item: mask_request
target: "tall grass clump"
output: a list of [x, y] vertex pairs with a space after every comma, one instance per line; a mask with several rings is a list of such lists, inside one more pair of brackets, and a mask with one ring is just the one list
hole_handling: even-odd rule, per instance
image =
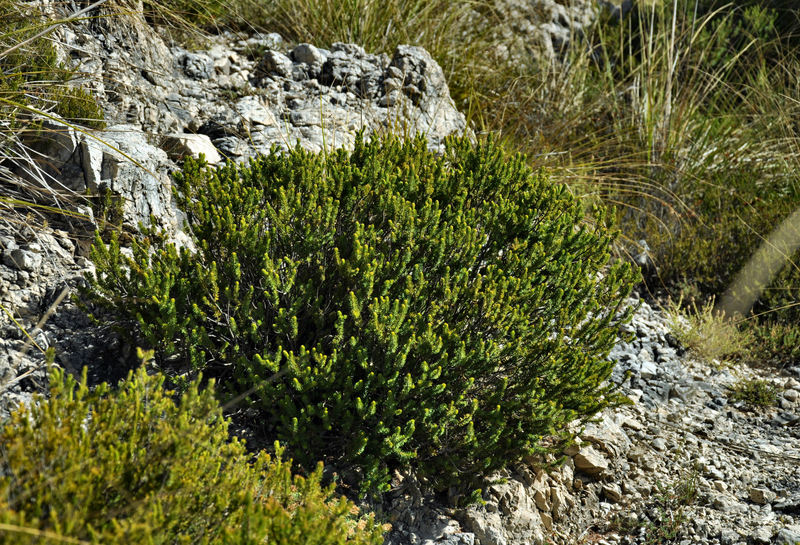
[[[798, 114], [797, 71], [800, 67], [796, 37], [786, 33], [785, 27], [797, 18], [766, 6], [707, 4], [695, 2], [690, 21], [703, 23], [695, 33], [702, 55], [691, 57], [693, 64], [684, 70], [678, 62], [675, 75], [701, 91], [689, 97], [687, 112], [697, 130], [685, 124], [678, 133], [692, 145], [662, 164], [671, 166], [667, 186], [680, 206], [647, 208], [643, 199], [638, 207], [648, 214], [627, 212], [623, 228], [630, 236], [647, 238], [657, 265], [646, 278], [651, 289], [667, 289], [677, 296], [687, 286], [705, 297], [723, 294], [758, 247], [767, 244], [769, 233], [800, 208], [797, 171], [798, 133], [794, 120]], [[778, 357], [771, 346], [776, 339], [793, 337], [769, 332], [771, 325], [783, 330], [783, 324], [797, 323], [798, 255], [784, 254], [784, 269], [764, 286], [738, 286], [739, 290], [758, 290], [761, 294], [755, 302], [755, 318], [742, 325], [755, 333], [755, 353], [764, 350]], [[710, 83], [705, 86], [692, 84], [691, 73]], [[791, 345], [784, 345], [785, 351], [792, 352]]]
[[[627, 248], [643, 238], [649, 245], [652, 266], [645, 273], [646, 286], [653, 292], [667, 292], [678, 298], [687, 287], [705, 298], [723, 294], [743, 265], [776, 226], [798, 208], [798, 135], [795, 121], [798, 111], [796, 76], [800, 67], [796, 38], [785, 30], [797, 22], [796, 15], [764, 5], [675, 0], [640, 4], [622, 19], [601, 20], [587, 39], [590, 47], [570, 50], [567, 61], [550, 67], [551, 83], [541, 82], [528, 114], [515, 110], [510, 117], [512, 130], [541, 146], [539, 161], [571, 181], [571, 187], [583, 197], [616, 205]], [[755, 313], [765, 313], [757, 322], [796, 322], [797, 256], [785, 255], [787, 265], [756, 302]], [[776, 336], [758, 326], [764, 340], [774, 344]]]
[[32, 130], [30, 118], [37, 112], [52, 113], [72, 122], [95, 128], [103, 128], [103, 112], [86, 89], [68, 85], [75, 75], [58, 57], [55, 47], [46, 36], [36, 37], [41, 31], [58, 24], [32, 6], [11, 0], [1, 0], [0, 5], [0, 68], [0, 117], [3, 121], [3, 136], [6, 141], [17, 131], [25, 129]]
[[[28, 223], [24, 216], [33, 212], [51, 211], [66, 215], [63, 205], [71, 198], [76, 197], [53, 180], [47, 157], [42, 155], [41, 148], [58, 139], [58, 131], [71, 127], [101, 128], [105, 126], [103, 110], [87, 89], [73, 84], [74, 72], [60, 60], [49, 34], [60, 22], [41, 12], [37, 6], [11, 0], [0, 0], [0, 212], [0, 218], [17, 226]], [[59, 120], [48, 127], [46, 122], [49, 118]], [[51, 128], [60, 124], [58, 129]]]
[[291, 462], [262, 453], [253, 460], [240, 440], [228, 440], [227, 423], [210, 386], [202, 390], [195, 381], [178, 397], [163, 387], [164, 376], [149, 376], [142, 367], [113, 390], [105, 384], [90, 390], [85, 377], [79, 382], [55, 368], [50, 377], [50, 398], [40, 398], [16, 411], [0, 432], [0, 543], [11, 545], [73, 543], [109, 544], [154, 543], [254, 544], [259, 543], [353, 545], [380, 544], [382, 530], [372, 517], [360, 517], [352, 504], [333, 495], [331, 488], [320, 487], [321, 467], [304, 478], [291, 476]]
[[752, 343], [748, 330], [738, 326], [715, 308], [713, 300], [698, 307], [697, 301], [692, 301], [688, 306], [688, 311], [681, 305], [682, 301], [670, 301], [669, 310], [670, 328], [672, 333], [682, 345], [689, 349], [693, 354], [708, 362], [716, 362], [718, 365], [736, 359], [744, 359]]
[[178, 198], [198, 250], [195, 254], [152, 236], [133, 243], [133, 258], [125, 257], [115, 239], [108, 246], [98, 239], [92, 255], [98, 269], [89, 298], [112, 312], [117, 325], [156, 350], [157, 361], [166, 369], [212, 371], [235, 392], [244, 393], [263, 411], [265, 430], [286, 445], [298, 460], [306, 464], [322, 458], [353, 475], [365, 492], [385, 489], [393, 470], [413, 467], [435, 490], [467, 481], [545, 447], [542, 437], [561, 437], [569, 422], [586, 418], [619, 400], [607, 379], [613, 365], [606, 357], [627, 314], [620, 308], [636, 277], [626, 265], [609, 263], [612, 221], [599, 209], [595, 225], [582, 224], [583, 209], [562, 186], [525, 166], [523, 158], [507, 155], [497, 144], [452, 140], [443, 158], [428, 152], [424, 138], [406, 141], [357, 141], [354, 150], [315, 155], [296, 149], [284, 155], [276, 151], [245, 166], [228, 165], [212, 171], [190, 161], [177, 178]]

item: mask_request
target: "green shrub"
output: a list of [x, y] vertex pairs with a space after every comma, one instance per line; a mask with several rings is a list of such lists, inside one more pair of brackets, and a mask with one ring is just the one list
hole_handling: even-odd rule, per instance
[[56, 102], [55, 112], [63, 118], [95, 129], [103, 129], [107, 126], [104, 120], [104, 113], [102, 109], [90, 92], [81, 87], [66, 87], [53, 92], [53, 97]]
[[771, 320], [764, 323], [759, 323], [753, 319], [744, 323], [750, 330], [754, 340], [753, 345], [753, 352], [759, 354], [759, 358], [763, 361], [767, 361], [781, 368], [796, 365], [800, 360], [800, 329], [795, 322], [786, 324], [781, 323]]
[[0, 524], [0, 544], [87, 542], [106, 545], [202, 543], [209, 544], [254, 544], [258, 543], [307, 544], [380, 544], [380, 529], [371, 518], [355, 518], [350, 502], [332, 497], [331, 489], [320, 488], [321, 467], [306, 479], [290, 476], [290, 462], [261, 453], [253, 464], [241, 441], [228, 439], [227, 424], [210, 388], [200, 390], [196, 381], [176, 401], [162, 386], [163, 376], [148, 376], [142, 368], [122, 382], [114, 393], [105, 384], [90, 392], [84, 377], [80, 383], [56, 369], [51, 376], [51, 399], [40, 399], [16, 412], [0, 433]]
[[522, 157], [509, 157], [493, 142], [472, 145], [466, 140], [451, 140], [443, 158], [430, 153], [422, 137], [411, 141], [357, 142], [353, 151], [314, 155], [298, 148], [284, 155], [277, 150], [244, 166], [229, 164], [213, 171], [189, 161], [176, 179], [179, 201], [197, 245], [197, 254], [148, 237], [133, 244], [133, 259], [123, 256], [115, 239], [107, 247], [98, 237], [92, 255], [98, 269], [91, 298], [114, 311], [123, 330], [136, 325], [142, 341], [154, 348], [162, 367], [185, 366], [236, 376], [235, 390], [247, 392], [263, 407], [266, 427], [305, 464], [324, 456], [340, 469], [356, 469], [365, 490], [386, 487], [391, 471], [415, 459], [415, 468], [435, 486], [444, 486], [502, 466], [539, 447], [541, 437], [560, 434], [573, 419], [586, 418], [619, 399], [605, 382], [613, 365], [605, 357], [628, 313], [617, 314], [635, 278], [628, 266], [607, 264], [613, 234], [605, 213], [596, 211], [597, 223], [583, 224], [583, 210], [564, 187], [530, 171]]
[[769, 382], [763, 379], [748, 379], [746, 380], [741, 380], [730, 388], [729, 399], [734, 402], [739, 401], [743, 402], [750, 407], [768, 407], [776, 404], [777, 398], [777, 392], [775, 387]]

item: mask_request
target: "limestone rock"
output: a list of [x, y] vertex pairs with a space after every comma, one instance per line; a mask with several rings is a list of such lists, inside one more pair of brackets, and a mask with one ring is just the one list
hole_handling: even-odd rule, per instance
[[791, 525], [778, 531], [774, 538], [774, 545], [797, 545], [800, 541], [800, 524], [798, 525]]
[[622, 498], [622, 492], [620, 486], [612, 483], [603, 485], [602, 490], [603, 494], [607, 500], [613, 503], [618, 503]]
[[151, 144], [142, 131], [141, 127], [123, 124], [110, 127], [98, 133], [97, 140], [87, 138], [82, 142], [84, 161], [92, 169], [87, 177], [98, 185], [104, 185], [122, 198], [124, 221], [135, 228], [139, 223], [150, 226], [151, 216], [155, 217], [158, 225], [174, 232], [177, 226], [176, 209], [172, 201], [171, 180], [169, 173], [175, 167], [163, 150]]
[[42, 258], [40, 254], [26, 249], [14, 248], [16, 249], [6, 250], [3, 254], [3, 261], [7, 266], [26, 271], [35, 271], [41, 266]]
[[609, 467], [608, 461], [605, 457], [590, 446], [581, 448], [580, 452], [573, 457], [573, 459], [576, 469], [584, 473], [591, 475], [599, 475]]
[[30, 162], [24, 159], [17, 161], [15, 172], [23, 178], [40, 187], [49, 187], [59, 190], [66, 190], [82, 193], [86, 187], [82, 174], [82, 168], [78, 151], [79, 134], [71, 124], [61, 120], [56, 114], [50, 117], [42, 117], [36, 120], [41, 124], [41, 130], [23, 134], [22, 145], [30, 150], [26, 155], [34, 159]]
[[214, 62], [210, 56], [200, 53], [193, 53], [187, 52], [177, 58], [179, 64], [185, 74], [192, 79], [201, 80], [206, 80], [212, 77], [215, 72]]
[[614, 414], [608, 413], [601, 417], [600, 421], [588, 423], [580, 437], [585, 440], [590, 442], [613, 457], [618, 457], [624, 454], [630, 446], [631, 442], [628, 436], [616, 419]]
[[164, 137], [164, 141], [161, 147], [167, 154], [169, 158], [175, 161], [179, 161], [187, 157], [198, 158], [200, 154], [203, 154], [207, 163], [213, 165], [222, 161], [222, 158], [207, 135], [199, 134], [170, 134]]
[[321, 67], [327, 58], [326, 54], [312, 44], [305, 43], [301, 43], [292, 50], [291, 55], [292, 58], [295, 62], [304, 63], [311, 66]]
[[570, 41], [576, 36], [582, 35], [584, 29], [588, 29], [596, 17], [596, 7], [594, 1], [580, 0], [569, 2], [557, 0], [502, 0], [493, 5], [499, 16], [500, 24], [487, 30], [497, 36], [497, 42], [502, 45], [502, 50], [497, 53], [514, 61], [523, 62], [529, 54], [551, 60], [556, 60], [562, 55]]
[[544, 543], [543, 522], [535, 503], [528, 493], [523, 483], [513, 478], [504, 483], [493, 485], [485, 493], [486, 504], [482, 506], [471, 506], [463, 513], [462, 518], [465, 527], [476, 535], [481, 543], [508, 544], [528, 543], [537, 544]]
[[750, 489], [749, 496], [750, 500], [758, 505], [762, 505], [770, 503], [775, 500], [776, 496], [775, 492], [772, 491], [767, 488], [759, 487]]
[[256, 77], [261, 78], [267, 77], [275, 75], [285, 78], [290, 78], [292, 75], [292, 61], [285, 54], [271, 50], [266, 52], [259, 63], [255, 68]]

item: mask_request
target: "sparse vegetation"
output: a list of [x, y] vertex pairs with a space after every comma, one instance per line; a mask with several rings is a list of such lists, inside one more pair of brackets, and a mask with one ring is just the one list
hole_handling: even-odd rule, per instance
[[709, 362], [714, 361], [721, 363], [728, 361], [732, 358], [741, 358], [747, 355], [752, 342], [748, 329], [741, 328], [714, 308], [714, 299], [698, 308], [696, 300], [684, 308], [680, 300], [669, 305], [672, 334], [687, 348], [697, 356]]
[[31, 177], [50, 180], [47, 163], [40, 161], [36, 148], [42, 142], [53, 138], [53, 123], [47, 128], [44, 122], [50, 117], [61, 120], [62, 126], [75, 125], [97, 129], [105, 126], [103, 110], [86, 88], [72, 84], [75, 74], [59, 59], [54, 46], [47, 36], [33, 38], [53, 23], [35, 5], [9, 0], [0, 0], [0, 219], [22, 225], [28, 223], [26, 216], [34, 212], [41, 217], [44, 211], [77, 216], [73, 211], [75, 206], [64, 206], [74, 195], [44, 189], [40, 186], [12, 173], [20, 168], [30, 173]]
[[[64, 63], [59, 62], [54, 46], [45, 38], [39, 38], [24, 44], [21, 48], [14, 48], [15, 44], [26, 42], [46, 26], [47, 19], [37, 12], [35, 6], [23, 5], [12, 0], [1, 0], [0, 5], [0, 86], [0, 116], [4, 121], [3, 128], [4, 138], [8, 143], [11, 131], [18, 135], [32, 125], [31, 114], [37, 111], [54, 113], [69, 121], [97, 128], [103, 128], [103, 112], [86, 89], [68, 85], [74, 75]], [[0, 153], [7, 154], [7, 150], [0, 148]]]
[[617, 515], [611, 524], [611, 528], [625, 534], [640, 536], [646, 545], [659, 545], [676, 542], [687, 525], [689, 519], [685, 513], [685, 508], [695, 503], [698, 495], [697, 484], [698, 472], [694, 470], [687, 470], [680, 476], [670, 483], [658, 482], [652, 494], [648, 499], [643, 510], [634, 517]]
[[658, 483], [651, 500], [649, 509], [641, 525], [645, 530], [645, 542], [649, 545], [659, 545], [672, 542], [681, 532], [689, 521], [683, 508], [694, 503], [697, 497], [697, 483], [698, 473], [694, 471], [688, 471], [670, 484]]
[[730, 389], [729, 399], [734, 402], [741, 401], [751, 408], [762, 408], [775, 405], [777, 398], [777, 390], [770, 382], [764, 379], [745, 379], [741, 380]]

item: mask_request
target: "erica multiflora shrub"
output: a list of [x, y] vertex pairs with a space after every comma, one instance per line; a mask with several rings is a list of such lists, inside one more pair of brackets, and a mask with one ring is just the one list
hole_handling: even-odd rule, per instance
[[187, 365], [234, 377], [236, 389], [262, 408], [266, 428], [305, 464], [322, 458], [361, 476], [364, 491], [385, 488], [392, 470], [410, 465], [437, 488], [500, 467], [541, 447], [542, 437], [559, 435], [570, 421], [594, 414], [616, 399], [605, 381], [613, 366], [605, 357], [626, 314], [617, 312], [635, 277], [627, 266], [609, 263], [610, 219], [600, 210], [587, 223], [580, 205], [564, 187], [529, 169], [521, 156], [509, 156], [493, 141], [474, 144], [464, 139], [451, 140], [443, 157], [429, 152], [424, 139], [390, 140], [357, 141], [354, 150], [314, 154], [299, 149], [265, 155], [244, 166], [228, 164], [215, 170], [190, 161], [176, 178], [179, 202], [197, 246], [194, 253], [151, 236], [133, 243], [133, 258], [124, 257], [115, 239], [107, 246], [98, 239], [93, 255], [99, 271], [92, 283], [94, 299], [115, 311], [121, 324], [137, 324], [141, 341], [155, 348], [163, 366]]
[[240, 440], [230, 440], [224, 418], [211, 388], [200, 389], [196, 380], [178, 397], [163, 387], [164, 376], [148, 376], [142, 367], [113, 390], [105, 384], [93, 390], [87, 387], [86, 375], [80, 383], [56, 369], [50, 378], [51, 395], [17, 411], [0, 431], [0, 545], [81, 543], [102, 545], [157, 544], [255, 545], [260, 543], [322, 545], [378, 545], [382, 530], [372, 517], [359, 517], [352, 503], [334, 496], [330, 488], [320, 487], [321, 467], [304, 479], [290, 475], [291, 462], [261, 453], [254, 461]]

